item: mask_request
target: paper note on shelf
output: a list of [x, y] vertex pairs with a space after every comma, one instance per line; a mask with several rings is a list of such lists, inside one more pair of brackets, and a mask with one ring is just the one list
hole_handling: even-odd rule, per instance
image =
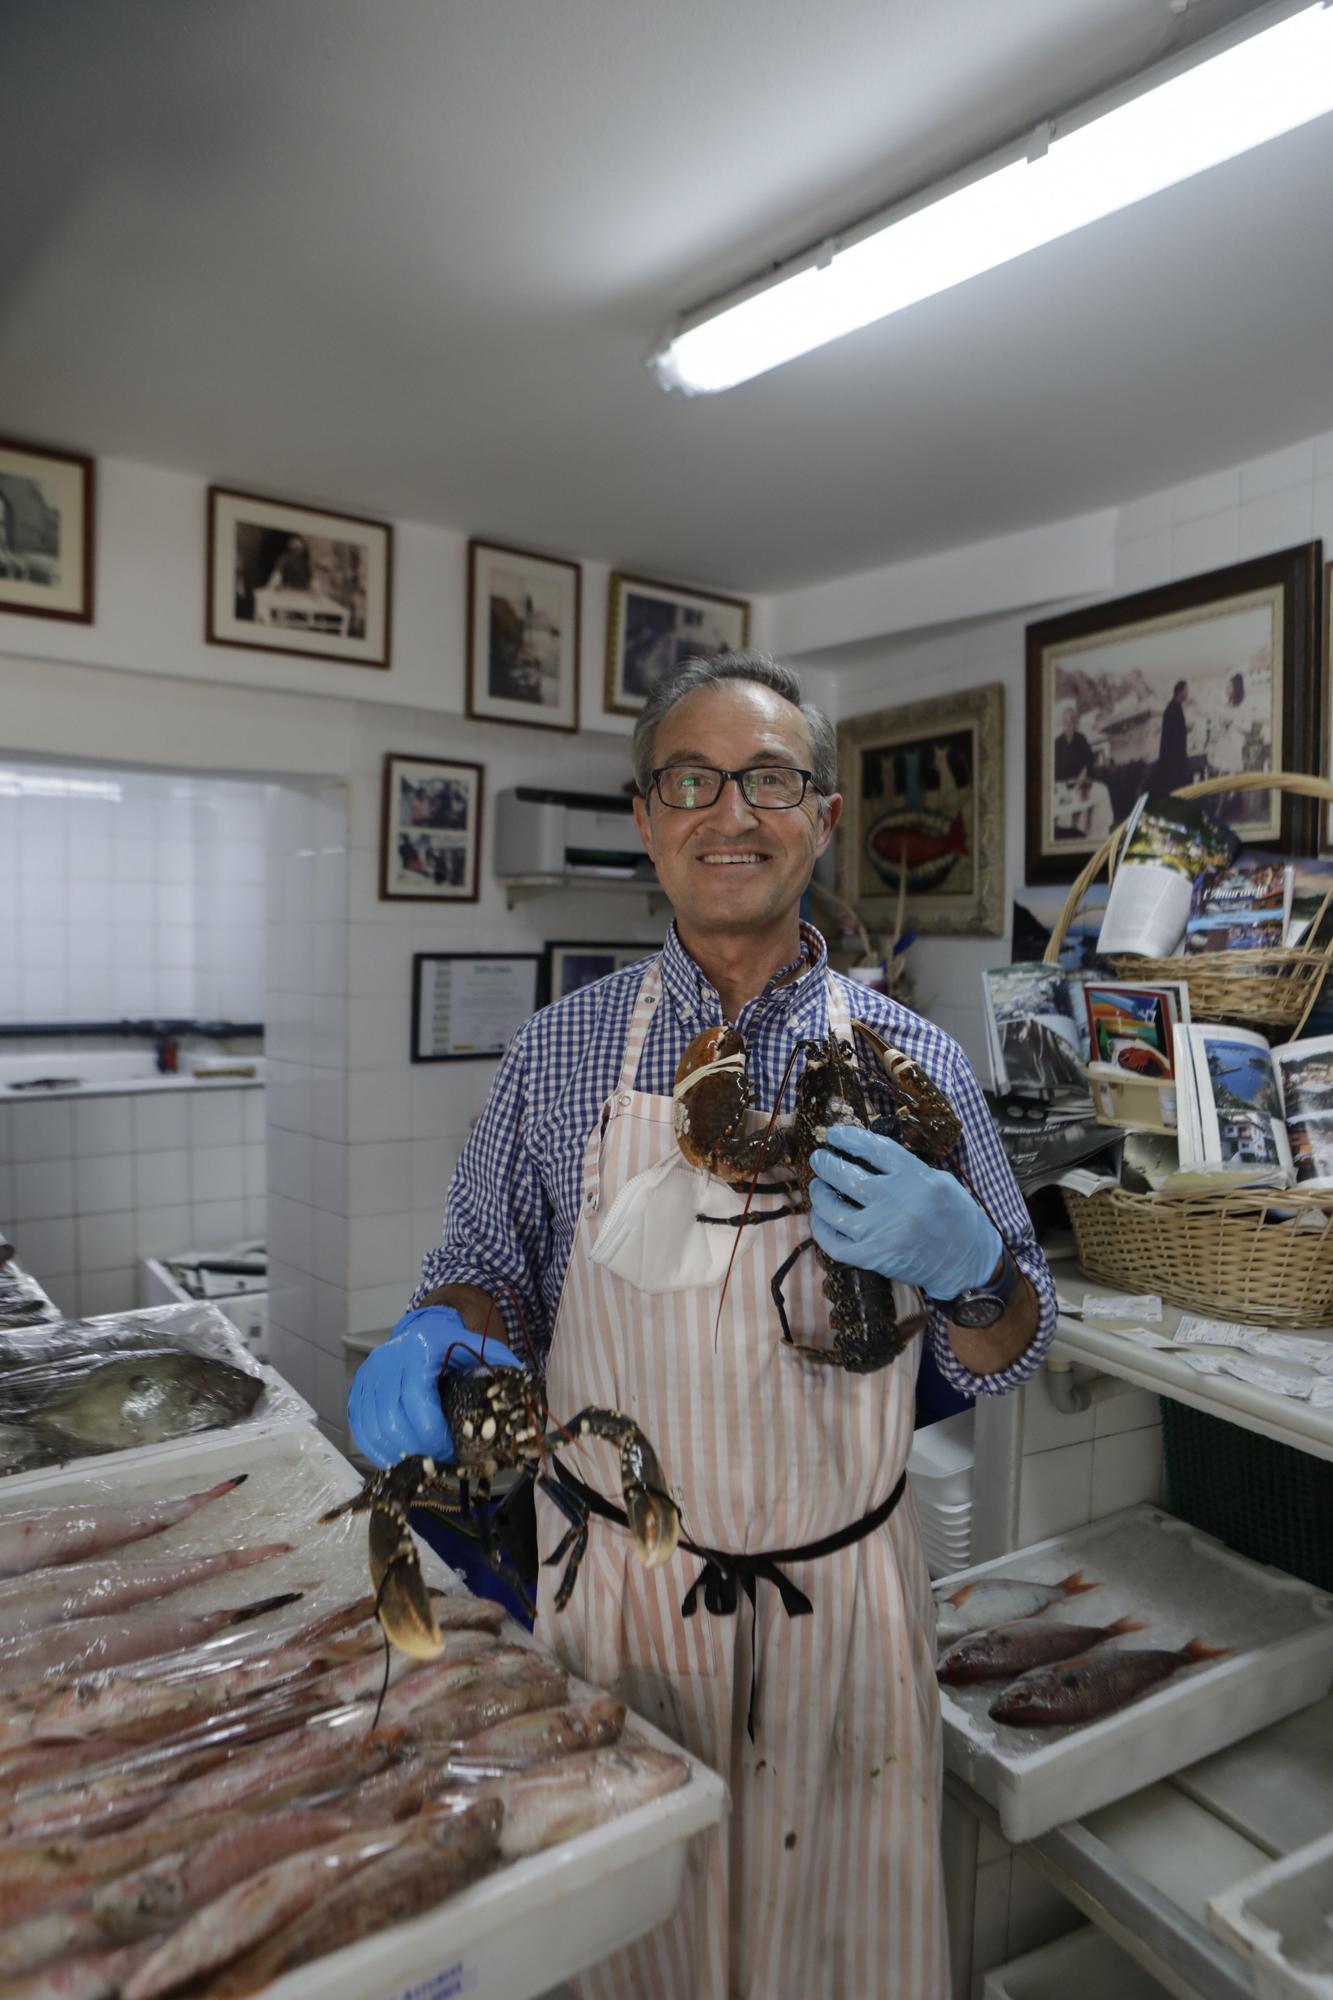
[[1249, 1336], [1257, 1330], [1239, 1323], [1217, 1320], [1189, 1313], [1181, 1313], [1176, 1336], [1181, 1343], [1199, 1342], [1227, 1346], [1245, 1346]]
[[1174, 1345], [1171, 1340], [1145, 1327], [1117, 1325], [1107, 1330], [1113, 1332], [1117, 1337], [1146, 1348], [1169, 1350]]
[[1141, 1320], [1151, 1322], [1160, 1322], [1162, 1318], [1162, 1301], [1159, 1295], [1123, 1295], [1089, 1293], [1084, 1296], [1082, 1311], [1084, 1318]]
[[1313, 1407], [1333, 1409], [1333, 1376], [1316, 1376], [1311, 1384], [1309, 1400]]
[[1104, 1189], [1117, 1189], [1122, 1184], [1117, 1177], [1098, 1173], [1088, 1168], [1074, 1168], [1060, 1175], [1054, 1184], [1088, 1197]]
[[1333, 1374], [1333, 1341], [1264, 1329], [1249, 1329], [1242, 1343], [1248, 1351], [1261, 1358], [1289, 1360], [1302, 1363], [1324, 1374]]
[[1199, 1373], [1210, 1375], [1226, 1374], [1272, 1393], [1298, 1400], [1309, 1399], [1313, 1382], [1319, 1378], [1288, 1374], [1247, 1354], [1190, 1352], [1184, 1357], [1189, 1365]]

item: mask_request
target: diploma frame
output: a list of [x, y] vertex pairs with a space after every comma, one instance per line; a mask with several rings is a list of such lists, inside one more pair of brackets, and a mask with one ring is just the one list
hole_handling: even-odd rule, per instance
[[[412, 1000], [410, 1062], [423, 1064], [464, 1060], [497, 1060], [505, 1051], [514, 1031], [538, 1008], [542, 952], [495, 952], [435, 952], [414, 954], [412, 964]], [[429, 981], [427, 968], [447, 961], [461, 968], [464, 982], [469, 969], [512, 965], [515, 973], [514, 992], [520, 1007], [526, 999], [526, 1012], [516, 1011], [504, 1034], [485, 1046], [436, 1038], [428, 1052], [420, 1052]]]

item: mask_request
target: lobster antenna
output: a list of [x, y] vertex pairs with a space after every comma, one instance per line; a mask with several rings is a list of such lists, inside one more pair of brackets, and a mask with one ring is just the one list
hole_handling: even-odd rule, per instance
[[[714, 1339], [715, 1355], [718, 1348], [722, 1312], [742, 1237], [742, 1232], [763, 1168], [762, 1164], [757, 1164], [751, 1177], [742, 1213], [741, 1222], [737, 1224], [732, 1252], [727, 1265], [715, 1318]], [[762, 1135], [766, 1142], [774, 1131], [799, 1048], [793, 1048], [781, 1077], [767, 1124]]]

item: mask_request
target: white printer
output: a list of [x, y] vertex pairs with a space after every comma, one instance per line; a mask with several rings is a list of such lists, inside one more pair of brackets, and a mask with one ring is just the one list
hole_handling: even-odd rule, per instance
[[554, 880], [577, 877], [656, 882], [655, 870], [643, 850], [633, 821], [631, 799], [626, 796], [572, 792], [522, 785], [497, 794], [495, 869], [500, 880], [543, 878]]

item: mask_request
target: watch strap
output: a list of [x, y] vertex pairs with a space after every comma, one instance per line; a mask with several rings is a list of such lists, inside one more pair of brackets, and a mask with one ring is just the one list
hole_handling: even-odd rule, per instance
[[928, 1296], [928, 1303], [943, 1313], [946, 1318], [951, 1317], [951, 1309], [966, 1300], [985, 1298], [998, 1300], [1005, 1310], [1011, 1304], [1018, 1288], [1022, 1273], [1008, 1246], [1002, 1243], [1000, 1267], [996, 1275], [980, 1284], [966, 1287], [947, 1301]]

